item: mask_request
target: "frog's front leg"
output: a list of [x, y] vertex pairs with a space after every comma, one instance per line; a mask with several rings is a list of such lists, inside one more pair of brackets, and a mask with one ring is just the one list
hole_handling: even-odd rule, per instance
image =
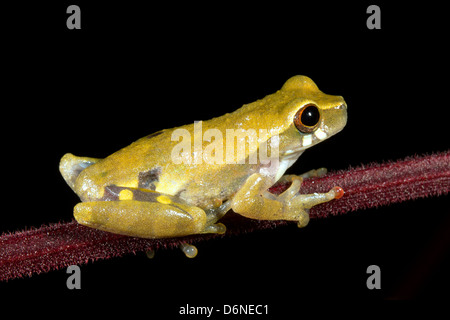
[[83, 202], [76, 205], [74, 211], [75, 218], [80, 224], [105, 231], [129, 236], [145, 238], [156, 238], [177, 237], [195, 234], [208, 233], [225, 233], [225, 226], [217, 221], [216, 216], [206, 212], [202, 209], [185, 203], [177, 202], [179, 198], [155, 192], [137, 189], [113, 186], [105, 193], [110, 197], [117, 196], [113, 201], [101, 201]]
[[278, 196], [272, 194], [267, 191], [268, 182], [267, 178], [258, 173], [253, 173], [246, 181], [242, 188], [236, 193], [231, 202], [231, 208], [237, 213], [249, 218], [261, 220], [280, 220], [297, 221], [299, 227], [303, 227], [307, 225], [309, 221], [309, 209], [315, 205], [339, 198], [343, 195], [343, 190], [339, 187], [335, 187], [326, 193], [298, 194], [303, 178], [295, 176], [290, 176], [286, 178], [292, 181], [291, 186]]

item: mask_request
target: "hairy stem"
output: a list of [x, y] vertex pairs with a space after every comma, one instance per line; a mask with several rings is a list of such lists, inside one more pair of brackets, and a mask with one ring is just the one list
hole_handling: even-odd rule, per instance
[[[120, 256], [147, 250], [177, 246], [186, 241], [193, 243], [221, 236], [217, 235], [197, 235], [184, 238], [156, 239], [141, 239], [113, 234], [85, 227], [71, 221], [3, 235], [0, 238], [0, 280], [7, 280], [61, 268], [71, 265], [78, 265], [97, 260]], [[300, 193], [325, 192], [335, 186], [341, 186], [345, 191], [345, 195], [340, 199], [313, 207], [310, 212], [311, 218], [341, 214], [362, 209], [376, 207], [419, 198], [449, 194], [450, 186], [450, 151], [436, 154], [412, 157], [397, 161], [380, 164], [372, 164], [330, 173], [324, 177], [304, 180]], [[227, 235], [250, 232], [256, 230], [275, 227], [287, 223], [282, 221], [263, 221], [246, 219], [233, 213], [229, 213], [221, 220], [227, 227]], [[274, 193], [280, 193], [287, 188], [288, 184], [277, 184], [269, 190]]]

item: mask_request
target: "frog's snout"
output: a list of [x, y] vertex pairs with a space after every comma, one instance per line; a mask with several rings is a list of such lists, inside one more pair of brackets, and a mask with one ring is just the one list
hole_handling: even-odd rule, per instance
[[345, 102], [339, 106], [338, 105], [338, 109], [341, 113], [340, 117], [341, 121], [340, 128], [337, 132], [341, 131], [346, 125], [347, 123], [347, 106]]
[[347, 122], [347, 105], [341, 96], [340, 101], [333, 107], [329, 109], [323, 110], [323, 122], [327, 125], [323, 128], [329, 137], [339, 132], [346, 126]]

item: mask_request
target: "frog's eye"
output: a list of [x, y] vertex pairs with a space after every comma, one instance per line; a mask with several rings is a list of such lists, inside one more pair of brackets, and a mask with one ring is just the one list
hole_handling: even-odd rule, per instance
[[317, 127], [320, 122], [320, 114], [319, 109], [314, 104], [309, 104], [304, 106], [299, 110], [297, 112], [294, 118], [294, 123], [297, 129], [301, 132], [306, 133], [310, 133], [314, 131]]

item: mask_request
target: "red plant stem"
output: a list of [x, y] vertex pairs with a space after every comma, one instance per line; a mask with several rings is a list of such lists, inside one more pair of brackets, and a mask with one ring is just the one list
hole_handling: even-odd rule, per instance
[[[0, 280], [7, 280], [61, 268], [71, 265], [82, 264], [100, 259], [104, 259], [147, 250], [176, 246], [185, 241], [192, 243], [220, 236], [211, 234], [203, 235], [196, 235], [184, 238], [156, 239], [139, 239], [100, 231], [82, 226], [73, 221], [2, 235], [0, 239]], [[313, 207], [310, 212], [311, 218], [340, 214], [352, 211], [420, 198], [448, 194], [450, 187], [450, 151], [418, 157], [413, 157], [398, 161], [381, 164], [374, 164], [331, 173], [322, 178], [305, 179], [300, 193], [325, 192], [337, 185], [345, 189], [345, 195], [340, 199]], [[221, 220], [227, 227], [227, 234], [237, 234], [260, 229], [271, 228], [287, 222], [281, 221], [265, 221], [246, 219], [231, 212]], [[271, 192], [278, 194], [287, 188], [288, 184], [279, 184], [271, 188]]]

